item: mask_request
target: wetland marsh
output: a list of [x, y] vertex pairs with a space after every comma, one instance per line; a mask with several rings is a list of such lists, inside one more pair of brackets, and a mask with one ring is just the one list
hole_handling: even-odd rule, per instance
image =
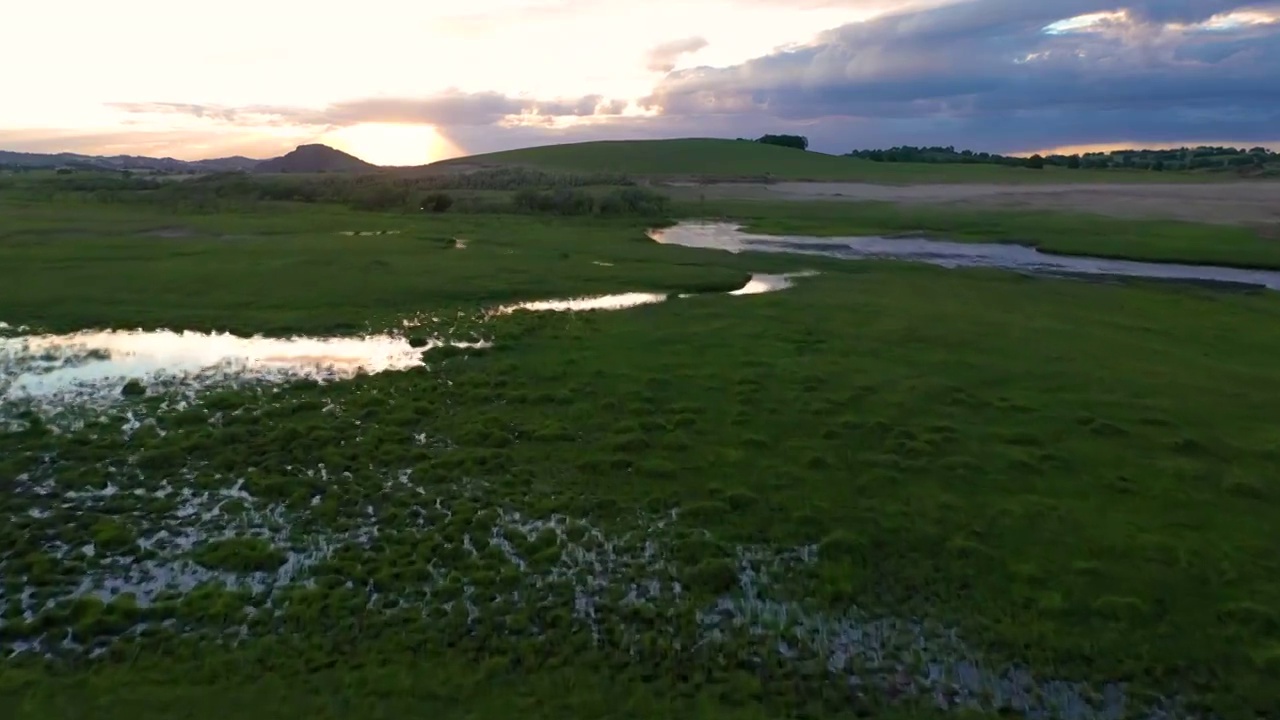
[[[0, 334], [6, 424], [0, 433], [0, 703], [26, 718], [97, 717], [796, 717], [1259, 718], [1280, 713], [1280, 563], [1273, 544], [1280, 515], [1280, 421], [1270, 399], [1280, 392], [1280, 301], [1271, 293], [1224, 293], [1200, 286], [1069, 282], [988, 269], [662, 245], [645, 237], [653, 218], [379, 214], [279, 203], [219, 214], [9, 202], [0, 239]], [[746, 224], [835, 225], [827, 203], [760, 206]], [[1111, 219], [1048, 216], [1027, 242], [1053, 244], [1083, 226], [1102, 244]], [[1179, 229], [1168, 260], [1198, 249], [1195, 227]], [[1123, 230], [1157, 253], [1162, 223]], [[138, 234], [157, 226], [186, 228], [179, 243]], [[991, 215], [993, 227], [1020, 227], [1022, 216]]]

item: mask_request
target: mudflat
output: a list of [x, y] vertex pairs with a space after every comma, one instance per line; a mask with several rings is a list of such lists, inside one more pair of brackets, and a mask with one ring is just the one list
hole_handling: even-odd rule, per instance
[[877, 201], [975, 207], [1082, 212], [1125, 218], [1158, 218], [1224, 224], [1264, 225], [1280, 231], [1280, 182], [1254, 181], [1183, 184], [1132, 184], [1128, 183], [1070, 184], [938, 184], [894, 185], [840, 182], [725, 183], [683, 189], [684, 194], [695, 191], [711, 198]]

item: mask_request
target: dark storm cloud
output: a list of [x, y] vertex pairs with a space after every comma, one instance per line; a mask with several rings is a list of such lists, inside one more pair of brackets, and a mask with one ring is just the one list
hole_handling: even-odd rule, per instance
[[[981, 145], [1005, 150], [1116, 140], [1203, 137], [1275, 140], [1280, 105], [1280, 24], [1204, 25], [1208, 19], [1243, 10], [1280, 15], [1280, 5], [1227, 0], [972, 0], [927, 10], [889, 15], [827, 31], [805, 47], [758, 58], [729, 68], [697, 68], [669, 74], [643, 103], [670, 116], [735, 115], [811, 124], [815, 135], [838, 135], [840, 126], [848, 127], [844, 147], [903, 143]], [[1047, 33], [1045, 27], [1076, 16], [1125, 10], [1127, 15], [1075, 32]]]

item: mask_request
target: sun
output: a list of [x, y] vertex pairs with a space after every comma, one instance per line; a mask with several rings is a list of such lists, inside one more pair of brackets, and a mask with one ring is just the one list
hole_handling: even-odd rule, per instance
[[387, 123], [363, 123], [334, 131], [326, 135], [319, 141], [374, 164], [385, 166], [415, 166], [462, 155], [462, 151], [431, 126]]

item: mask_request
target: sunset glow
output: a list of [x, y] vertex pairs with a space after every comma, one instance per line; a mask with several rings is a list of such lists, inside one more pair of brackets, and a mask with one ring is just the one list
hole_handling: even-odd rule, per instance
[[430, 126], [386, 123], [363, 123], [331, 132], [321, 137], [319, 141], [376, 165], [399, 166], [419, 165], [459, 156], [464, 153]]
[[11, 26], [49, 30], [10, 33], [0, 45], [0, 67], [23, 69], [40, 57], [38, 70], [0, 74], [0, 150], [159, 155], [189, 160], [232, 155], [271, 158], [304, 143], [323, 142], [379, 164], [417, 164], [465, 154], [575, 140], [803, 133], [821, 152], [937, 143], [1005, 153], [1049, 145], [1123, 146], [1116, 133], [1139, 139], [1132, 145], [1169, 144], [1169, 138], [1236, 137], [1232, 144], [1263, 145], [1280, 141], [1268, 95], [1280, 49], [1280, 1], [1070, 0], [1010, 4], [1005, 0], [566, 0], [475, 0], [464, 6], [389, 0], [364, 0], [356, 12], [320, 12], [303, 0], [230, 0], [193, 10], [160, 0], [68, 1], [60, 3], [17, 2], [4, 16]]

